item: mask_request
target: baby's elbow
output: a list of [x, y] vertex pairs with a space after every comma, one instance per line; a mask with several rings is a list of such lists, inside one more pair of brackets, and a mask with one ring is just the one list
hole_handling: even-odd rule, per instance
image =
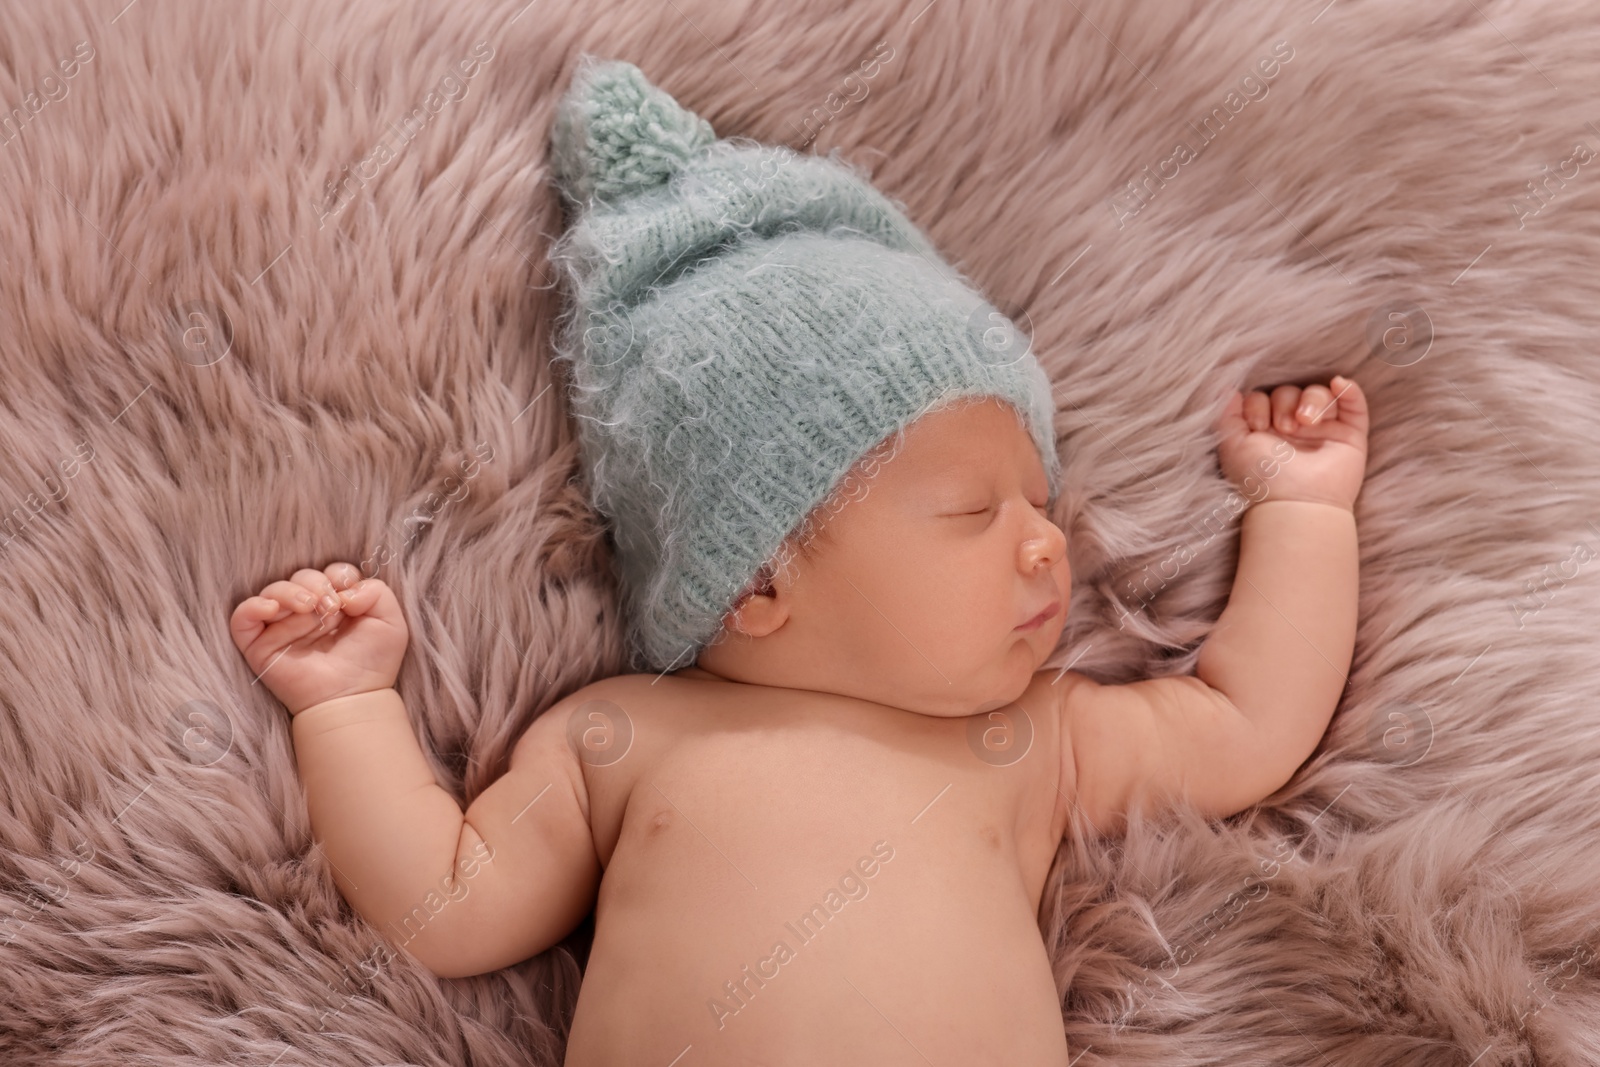
[[490, 908], [458, 912], [451, 922], [435, 921], [409, 940], [399, 942], [422, 966], [439, 978], [464, 978], [493, 972], [519, 963], [543, 952], [557, 943], [576, 923], [563, 927], [548, 925], [519, 928], [510, 923], [504, 911]]
[[471, 951], [470, 947], [435, 936], [424, 941], [406, 943], [402, 946], [415, 960], [436, 977], [453, 979], [470, 977], [498, 970], [503, 964], [485, 959], [482, 954]]
[[446, 920], [459, 917], [431, 911], [426, 906], [420, 905], [384, 925], [384, 930], [390, 941], [431, 973], [442, 978], [462, 978], [496, 969], [493, 965], [485, 965], [469, 939], [462, 937], [458, 922], [453, 923]]
[[500, 969], [496, 966], [483, 966], [481, 962], [447, 956], [433, 961], [423, 961], [426, 968], [437, 977], [443, 979], [458, 979], [471, 977]]
[[1235, 786], [1214, 814], [1221, 817], [1228, 817], [1256, 806], [1278, 793], [1291, 782], [1314, 748], [1295, 740], [1264, 738], [1254, 756], [1241, 762], [1234, 777]]

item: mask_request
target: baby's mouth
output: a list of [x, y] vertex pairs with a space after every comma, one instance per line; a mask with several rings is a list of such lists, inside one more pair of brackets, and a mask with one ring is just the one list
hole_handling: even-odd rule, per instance
[[1061, 608], [1061, 601], [1053, 601], [1043, 610], [1015, 628], [1019, 630], [1026, 631], [1036, 629], [1057, 614]]

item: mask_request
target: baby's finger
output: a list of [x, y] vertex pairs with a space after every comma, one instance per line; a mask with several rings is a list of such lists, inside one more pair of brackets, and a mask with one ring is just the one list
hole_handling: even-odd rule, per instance
[[1337, 410], [1340, 421], [1364, 434], [1369, 430], [1369, 409], [1365, 395], [1358, 383], [1353, 380], [1336, 374], [1331, 381], [1332, 392], [1337, 401]]
[[1326, 419], [1337, 417], [1336, 405], [1332, 394], [1327, 387], [1314, 383], [1303, 390], [1299, 404], [1296, 409], [1296, 417], [1303, 426], [1314, 425]]
[[348, 562], [340, 561], [329, 565], [324, 569], [324, 573], [332, 585], [335, 591], [343, 591], [356, 585], [361, 580], [361, 573], [358, 567]]
[[272, 655], [306, 638], [320, 635], [331, 631], [330, 620], [338, 620], [338, 613], [305, 612], [291, 615], [282, 620], [269, 624], [256, 643], [261, 654]]
[[1319, 422], [1310, 424], [1301, 423], [1291, 435], [1285, 435], [1291, 438], [1295, 446], [1311, 447], [1321, 442], [1335, 441], [1347, 443], [1352, 435], [1351, 429], [1330, 416], [1324, 416]]
[[246, 648], [264, 631], [268, 623], [277, 621], [282, 616], [287, 614], [280, 604], [270, 598], [262, 596], [253, 596], [239, 602], [230, 618], [230, 632], [239, 648]]
[[1293, 385], [1280, 385], [1271, 393], [1271, 403], [1273, 427], [1279, 432], [1285, 434], [1295, 433], [1300, 427], [1294, 412], [1301, 394], [1300, 388]]
[[1271, 403], [1268, 395], [1258, 389], [1247, 394], [1244, 401], [1244, 418], [1251, 431], [1258, 432], [1268, 430], [1271, 424]]
[[263, 589], [260, 595], [274, 600], [284, 607], [296, 613], [311, 612], [317, 607], [317, 597], [302, 584], [288, 580], [280, 580], [271, 583]]
[[315, 594], [318, 610], [329, 612], [338, 610], [339, 604], [336, 590], [328, 575], [321, 570], [313, 568], [302, 568], [293, 574], [290, 580]]
[[377, 605], [384, 591], [382, 583], [374, 579], [360, 581], [350, 588], [342, 590], [339, 595], [344, 613], [353, 616], [363, 615]]
[[1241, 433], [1248, 433], [1249, 429], [1242, 416], [1242, 394], [1235, 390], [1228, 397], [1223, 408], [1214, 421], [1213, 430], [1219, 438], [1225, 440]]

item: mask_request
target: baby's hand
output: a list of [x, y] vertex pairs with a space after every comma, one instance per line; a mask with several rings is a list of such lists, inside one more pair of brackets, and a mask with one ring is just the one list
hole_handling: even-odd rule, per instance
[[1351, 509], [1364, 479], [1367, 449], [1368, 411], [1365, 396], [1355, 381], [1335, 375], [1329, 387], [1280, 385], [1269, 396], [1263, 391], [1235, 392], [1215, 426], [1219, 435], [1218, 452], [1221, 469], [1234, 485], [1243, 488], [1247, 478], [1265, 482], [1265, 495], [1251, 495], [1252, 502], [1275, 499], [1323, 502]]
[[371, 577], [360, 581], [357, 567], [342, 561], [321, 571], [308, 568], [297, 571], [289, 580], [269, 583], [260, 594], [239, 602], [232, 615], [229, 630], [252, 670], [294, 715], [315, 704], [341, 697], [393, 687], [408, 641], [408, 629], [396, 597], [383, 581]]

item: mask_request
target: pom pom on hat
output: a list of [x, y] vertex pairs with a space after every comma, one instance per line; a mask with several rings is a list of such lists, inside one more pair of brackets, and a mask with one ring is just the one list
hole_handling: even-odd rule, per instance
[[559, 104], [552, 133], [552, 162], [557, 184], [573, 203], [583, 204], [595, 196], [609, 200], [665, 183], [694, 153], [717, 140], [709, 122], [678, 104], [673, 98], [647, 81], [638, 67], [624, 61], [602, 60], [584, 53], [579, 60], [570, 89]]

